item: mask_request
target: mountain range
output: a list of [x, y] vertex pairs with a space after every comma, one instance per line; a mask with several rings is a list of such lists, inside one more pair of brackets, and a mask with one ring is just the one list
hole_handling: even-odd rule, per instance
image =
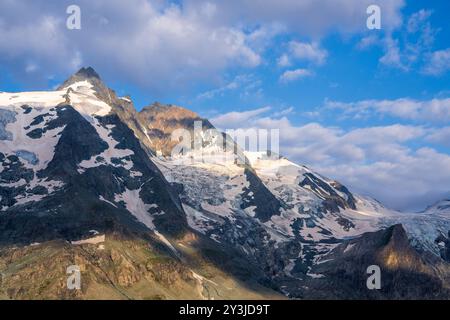
[[[388, 209], [376, 200], [353, 193], [349, 188], [285, 157], [264, 152], [247, 152], [209, 122], [193, 112], [178, 106], [155, 103], [137, 112], [130, 97], [120, 97], [105, 85], [93, 68], [83, 68], [53, 91], [12, 93], [0, 92], [0, 298], [7, 299], [370, 299], [450, 299], [450, 200], [444, 200], [419, 213], [404, 213]], [[188, 144], [195, 145], [195, 138], [201, 139], [201, 148], [175, 155], [171, 152], [179, 142], [171, 137], [178, 129], [191, 133]], [[67, 288], [67, 266], [78, 265], [81, 271], [81, 287], [78, 291]], [[366, 281], [369, 276], [366, 269], [372, 265], [380, 266], [381, 289], [369, 291]], [[202, 122], [200, 136], [196, 137], [196, 122]]]

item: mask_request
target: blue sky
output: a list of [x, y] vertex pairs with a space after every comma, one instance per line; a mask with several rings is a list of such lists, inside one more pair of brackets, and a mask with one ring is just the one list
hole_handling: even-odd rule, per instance
[[[402, 210], [419, 210], [450, 195], [450, 5], [448, 1], [368, 0], [272, 0], [217, 1], [213, 0], [157, 1], [136, 0], [126, 1], [51, 1], [2, 0], [0, 4], [0, 91], [50, 90], [82, 66], [93, 66], [107, 83], [121, 95], [130, 94], [138, 109], [155, 101], [180, 105], [192, 109], [222, 128], [280, 128], [281, 152], [297, 162], [305, 164], [348, 185], [355, 191], [375, 197], [389, 206]], [[68, 30], [65, 25], [68, 16], [65, 11], [69, 4], [78, 4], [81, 9], [82, 30]], [[381, 30], [369, 30], [366, 26], [366, 9], [372, 3], [381, 7]]]

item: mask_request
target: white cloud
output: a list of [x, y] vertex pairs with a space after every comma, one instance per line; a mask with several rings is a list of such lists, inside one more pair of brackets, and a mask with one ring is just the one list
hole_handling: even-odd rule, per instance
[[410, 16], [407, 23], [407, 31], [410, 33], [418, 32], [422, 26], [421, 25], [431, 16], [432, 12], [433, 11], [429, 10], [422, 9], [415, 13]]
[[272, 116], [275, 117], [280, 117], [289, 115], [295, 113], [295, 110], [293, 106], [289, 107], [280, 111], [274, 112]]
[[357, 49], [361, 50], [365, 50], [372, 47], [373, 46], [378, 45], [380, 44], [380, 40], [378, 36], [373, 34], [371, 34], [369, 35], [364, 37], [360, 40], [356, 46]]
[[450, 70], [450, 48], [446, 48], [448, 49], [436, 51], [432, 53], [428, 56], [428, 61], [423, 70], [425, 74], [436, 76], [442, 75]]
[[396, 124], [395, 125], [363, 128], [354, 129], [341, 138], [345, 140], [355, 144], [361, 144], [368, 145], [370, 144], [375, 145], [381, 142], [385, 143], [387, 142], [391, 143], [404, 142], [419, 138], [425, 134], [425, 130], [423, 128], [415, 126], [408, 126]]
[[293, 70], [288, 70], [283, 73], [280, 77], [280, 82], [284, 82], [285, 83], [301, 79], [307, 77], [309, 77], [313, 75], [313, 72], [310, 71], [306, 69], [297, 69]]
[[434, 28], [430, 22], [430, 18], [433, 12], [429, 10], [422, 9], [410, 15], [404, 25], [393, 32], [389, 30], [386, 32], [377, 34], [371, 33], [366, 33], [359, 41], [356, 45], [356, 49], [361, 50], [366, 50], [377, 46], [383, 50], [383, 55], [379, 58], [379, 62], [382, 66], [396, 69], [405, 72], [415, 71], [421, 68], [424, 63], [426, 64], [430, 57], [430, 52], [434, 44], [436, 35], [439, 33], [440, 29]]
[[443, 128], [435, 129], [432, 133], [428, 135], [427, 140], [433, 143], [439, 144], [446, 147], [450, 148], [450, 127], [445, 127]]
[[[314, 39], [329, 32], [356, 33], [365, 31], [366, 9], [369, 4], [378, 3], [382, 7], [384, 26], [393, 30], [401, 24], [401, 9], [404, 5], [403, 0], [382, 1], [378, 0], [289, 0], [275, 1], [259, 0], [225, 1], [207, 0], [164, 1], [130, 0], [125, 2], [117, 0], [78, 1], [82, 14], [82, 30], [66, 30], [65, 23], [67, 16], [64, 9], [73, 2], [69, 0], [60, 0], [57, 6], [46, 0], [0, 1], [1, 22], [0, 27], [0, 61], [15, 74], [22, 72], [28, 77], [46, 77], [50, 74], [60, 76], [73, 71], [82, 64], [94, 66], [105, 78], [119, 79], [159, 92], [172, 92], [189, 87], [192, 83], [218, 81], [222, 71], [235, 67], [253, 68], [264, 63], [264, 54], [274, 37], [280, 33], [303, 36]], [[325, 51], [311, 44], [299, 51], [299, 58], [321, 64], [326, 57]], [[31, 61], [40, 68], [34, 72], [26, 74], [24, 62]], [[284, 57], [279, 63], [286, 67], [289, 63]]]
[[312, 62], [320, 65], [324, 63], [328, 55], [326, 50], [320, 48], [318, 43], [315, 42], [311, 43], [307, 43], [292, 41], [289, 45], [291, 55], [295, 58]]
[[[30, 20], [24, 19], [19, 19], [20, 23], [4, 20], [0, 27], [0, 61], [8, 62], [12, 61], [28, 73], [32, 71], [36, 71], [38, 65], [46, 66], [51, 65], [53, 70], [69, 71], [70, 65], [67, 61], [73, 60], [76, 56], [76, 54], [68, 40], [61, 31], [65, 29], [64, 23], [63, 19], [48, 15], [44, 15], [37, 19]], [[5, 4], [0, 4], [0, 12], [5, 13], [2, 7]], [[23, 63], [31, 60], [35, 61], [32, 63]], [[17, 20], [16, 15], [10, 18]], [[31, 71], [30, 66], [35, 66], [35, 67]], [[10, 5], [14, 4], [11, 1]]]
[[[429, 19], [432, 14], [432, 10], [426, 10], [422, 9], [412, 14], [408, 19], [406, 25], [396, 34], [388, 31], [383, 39], [378, 39], [367, 36], [362, 39], [357, 46], [358, 49], [364, 49], [374, 45], [381, 45], [384, 50], [384, 54], [379, 60], [380, 64], [388, 67], [395, 68], [404, 72], [408, 72], [424, 64], [430, 65], [427, 61], [431, 59], [429, 54], [435, 41], [435, 37], [439, 30], [432, 27], [431, 23]], [[433, 66], [424, 69], [424, 73], [433, 73]], [[438, 54], [436, 56], [436, 63], [439, 64], [443, 57]]]
[[25, 68], [25, 72], [30, 73], [35, 72], [38, 68], [38, 66], [36, 64], [32, 63], [28, 63]]
[[244, 19], [255, 24], [262, 23], [270, 23], [277, 22], [286, 26], [288, 29], [301, 35], [312, 36], [318, 37], [328, 32], [355, 33], [366, 31], [366, 21], [367, 17], [366, 10], [369, 5], [376, 4], [380, 6], [383, 16], [383, 28], [387, 30], [392, 30], [400, 26], [402, 22], [401, 11], [406, 1], [402, 0], [392, 0], [388, 1], [380, 0], [283, 0], [276, 1], [264, 0], [230, 0], [226, 1], [218, 0], [193, 0], [189, 2], [195, 6], [201, 3], [209, 2], [214, 3], [222, 14], [222, 20], [232, 21], [236, 23]]
[[386, 66], [393, 67], [408, 72], [409, 68], [404, 61], [402, 53], [401, 53], [398, 41], [388, 36], [384, 41], [385, 45], [385, 53], [379, 60], [380, 63]]
[[232, 81], [220, 87], [202, 93], [197, 96], [197, 99], [211, 99], [216, 97], [225, 95], [226, 93], [240, 89], [244, 91], [244, 93], [250, 94], [251, 91], [259, 92], [261, 89], [260, 87], [261, 81], [256, 79], [253, 75], [243, 74], [245, 75], [239, 75], [235, 77]]
[[[277, 63], [279, 67], [286, 67], [291, 66], [293, 61], [296, 60], [307, 62], [318, 65], [324, 64], [328, 56], [328, 52], [324, 49], [320, 48], [319, 43], [315, 42], [310, 43], [306, 42], [291, 41], [288, 45], [288, 52], [283, 54], [278, 58]], [[288, 72], [287, 76], [293, 76], [292, 72]], [[300, 72], [301, 68], [294, 71]]]
[[212, 119], [211, 121], [216, 127], [226, 129], [230, 129], [242, 127], [245, 127], [245, 123], [254, 117], [258, 116], [267, 112], [272, 108], [268, 107], [263, 107], [258, 109], [248, 111], [240, 112], [230, 112]]
[[32, 58], [45, 74], [57, 73], [66, 74], [73, 71], [82, 62], [87, 65], [93, 65], [102, 75], [118, 77], [125, 81], [159, 90], [166, 90], [182, 88], [192, 83], [193, 80], [205, 80], [216, 76], [218, 72], [232, 66], [252, 68], [263, 62], [258, 48], [266, 37], [271, 37], [269, 25], [248, 31], [244, 28], [231, 25], [220, 25], [215, 22], [217, 12], [214, 4], [197, 6], [188, 10], [181, 6], [160, 1], [132, 0], [126, 2], [99, 0], [95, 2], [84, 0], [78, 1], [82, 14], [82, 30], [69, 30], [64, 26], [67, 16], [62, 8], [71, 3], [65, 0], [56, 6], [42, 0], [32, 1], [0, 2], [3, 22], [0, 26], [0, 60], [12, 68], [26, 68], [20, 64]]
[[345, 116], [356, 118], [366, 118], [371, 117], [375, 114], [392, 116], [404, 119], [422, 122], [442, 122], [446, 123], [450, 122], [450, 98], [437, 98], [429, 100], [416, 100], [408, 98], [400, 98], [402, 99], [390, 100], [364, 100], [350, 103], [331, 101], [329, 100], [325, 101], [325, 108], [329, 109], [342, 111]]
[[283, 67], [287, 67], [291, 65], [291, 62], [289, 56], [286, 54], [284, 54], [278, 58], [277, 62], [278, 66]]

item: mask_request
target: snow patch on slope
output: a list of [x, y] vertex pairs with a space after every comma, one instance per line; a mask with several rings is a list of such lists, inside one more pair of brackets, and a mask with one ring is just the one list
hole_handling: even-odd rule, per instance
[[95, 94], [95, 90], [93, 90], [93, 85], [89, 81], [85, 80], [84, 81], [76, 82], [66, 88], [65, 88], [69, 93], [68, 95], [70, 103], [78, 112], [84, 116], [105, 116], [111, 112], [111, 106], [100, 100]]
[[142, 222], [145, 225], [151, 230], [155, 230], [155, 226], [153, 222], [153, 218], [148, 211], [150, 208], [157, 207], [155, 204], [150, 205], [145, 203], [140, 196], [141, 188], [133, 190], [126, 189], [123, 193], [115, 195], [115, 202], [119, 202], [124, 201], [126, 209], [136, 217], [138, 221]]
[[[127, 170], [131, 170], [133, 163], [128, 157], [134, 154], [133, 150], [125, 149], [120, 149], [116, 148], [119, 142], [114, 139], [111, 135], [111, 131], [114, 127], [114, 125], [107, 125], [106, 128], [100, 124], [98, 118], [92, 118], [92, 124], [96, 130], [101, 139], [108, 144], [108, 149], [99, 154], [93, 156], [88, 160], [82, 161], [79, 165], [80, 169], [77, 171], [82, 174], [86, 169], [96, 167], [107, 164], [108, 165], [118, 167], [122, 165], [117, 164], [112, 161], [113, 158], [119, 159], [124, 163], [123, 167]], [[136, 176], [140, 173], [135, 173]]]
[[[178, 255], [177, 251], [166, 237], [157, 230], [153, 222], [153, 217], [148, 211], [153, 208], [159, 207], [155, 204], [147, 204], [142, 200], [140, 196], [141, 188], [138, 189], [132, 190], [126, 189], [123, 193], [115, 195], [115, 202], [124, 202], [127, 210], [136, 217], [137, 220], [141, 222], [151, 230], [153, 231], [160, 241], [166, 245], [174, 254]], [[162, 210], [159, 214], [165, 214]]]

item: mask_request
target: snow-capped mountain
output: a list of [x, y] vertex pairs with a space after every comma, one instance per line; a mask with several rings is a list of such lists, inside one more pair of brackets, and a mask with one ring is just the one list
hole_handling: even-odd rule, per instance
[[[88, 206], [98, 206], [101, 211], [116, 211], [127, 210], [148, 227], [154, 229], [155, 223], [170, 233], [181, 231], [185, 223], [180, 203], [159, 171], [147, 156], [131, 129], [123, 123], [114, 111], [113, 96], [104, 101], [101, 94], [102, 86], [95, 86], [101, 80], [90, 70], [83, 69], [56, 91], [15, 94], [1, 93], [0, 98], [4, 125], [2, 129], [4, 138], [1, 142], [2, 169], [0, 173], [2, 185], [1, 193], [2, 219], [13, 220], [16, 216], [48, 226], [51, 231], [40, 230], [38, 239], [28, 239], [26, 228], [22, 226], [14, 230], [6, 224], [1, 225], [6, 229], [1, 238], [5, 241], [14, 241], [20, 239], [38, 241], [59, 233], [63, 236], [79, 236], [87, 230], [67, 227], [72, 223], [71, 215], [76, 215], [76, 224], [85, 223], [96, 229], [98, 222], [104, 229], [106, 221], [97, 221], [100, 213], [92, 214]], [[168, 225], [166, 219], [172, 220]], [[153, 190], [159, 190], [156, 195]]]
[[[443, 258], [441, 244], [435, 240], [450, 231], [450, 220], [438, 215], [410, 214], [398, 212], [386, 208], [376, 200], [353, 194], [338, 182], [326, 178], [308, 168], [294, 163], [283, 157], [268, 157], [266, 153], [248, 152], [236, 152], [235, 157], [227, 155], [227, 148], [220, 148], [210, 139], [203, 137], [203, 148], [180, 156], [160, 156], [153, 159], [168, 180], [181, 186], [180, 196], [190, 227], [220, 243], [232, 244], [246, 255], [264, 268], [278, 284], [285, 284], [281, 290], [292, 296], [307, 296], [311, 293], [299, 292], [298, 287], [302, 287], [305, 281], [322, 277], [312, 271], [326, 260], [326, 256], [349, 239], [356, 239], [364, 233], [373, 232], [399, 224], [407, 240], [416, 250], [429, 253], [438, 259]], [[148, 108], [153, 114], [147, 122], [140, 117], [141, 127], [147, 127], [153, 132], [164, 133], [166, 140], [175, 129], [184, 128], [192, 132], [195, 120], [202, 120], [198, 115], [176, 106], [163, 106], [159, 104], [154, 109]], [[275, 199], [266, 196], [266, 192], [256, 194], [251, 188], [261, 184]], [[237, 165], [235, 159], [243, 156], [248, 166]], [[257, 210], [271, 207], [269, 215], [260, 215]], [[146, 141], [150, 148], [156, 148], [151, 136]], [[151, 121], [158, 116], [158, 122]], [[207, 128], [211, 128], [211, 124], [207, 122]]]
[[[153, 104], [137, 113], [130, 97], [117, 97], [114, 91], [106, 87], [92, 68], [82, 69], [53, 92], [0, 93], [0, 244], [5, 248], [24, 248], [18, 256], [27, 256], [30, 245], [61, 240], [74, 244], [93, 245], [89, 237], [101, 234], [124, 243], [125, 239], [139, 239], [181, 268], [173, 271], [184, 285], [190, 281], [200, 288], [200, 294], [191, 297], [211, 298], [209, 286], [227, 297], [273, 297], [281, 293], [290, 297], [313, 298], [450, 297], [449, 237], [450, 225], [448, 200], [433, 206], [422, 214], [408, 214], [389, 210], [375, 200], [352, 193], [347, 187], [304, 166], [296, 164], [283, 157], [259, 152], [244, 152], [231, 138], [216, 130], [209, 121], [186, 109], [171, 105]], [[172, 155], [175, 144], [171, 134], [180, 128], [195, 134], [195, 121], [202, 121], [200, 149]], [[139, 266], [142, 256], [131, 258], [122, 250], [119, 255], [137, 268], [119, 267], [129, 270], [126, 276], [128, 287], [137, 284], [143, 278], [155, 280], [150, 260]], [[386, 269], [385, 289], [375, 293], [365, 290], [366, 263], [378, 264]], [[108, 277], [108, 285], [125, 296], [129, 292]], [[230, 283], [253, 283], [239, 288], [239, 292], [230, 289]], [[199, 269], [199, 265], [209, 265], [215, 271]]]

